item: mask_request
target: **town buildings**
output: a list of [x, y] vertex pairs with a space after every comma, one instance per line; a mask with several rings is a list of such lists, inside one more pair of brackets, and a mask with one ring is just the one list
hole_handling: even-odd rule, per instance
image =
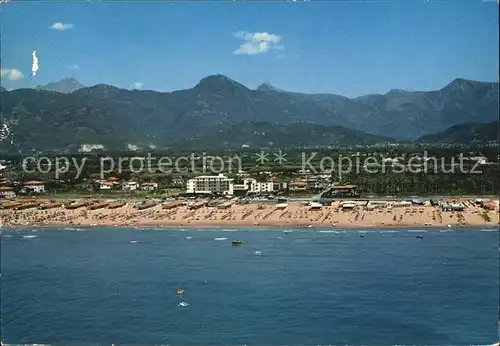
[[288, 186], [290, 191], [295, 192], [302, 191], [306, 191], [307, 189], [308, 183], [307, 185], [307, 180], [302, 178], [298, 178], [300, 179], [294, 179], [293, 182], [292, 180]]
[[243, 180], [243, 184], [247, 192], [254, 193], [265, 193], [276, 192], [286, 187], [286, 183], [280, 183], [273, 179], [269, 181], [264, 182], [260, 182], [255, 179], [251, 178], [246, 178]]
[[5, 186], [1, 186], [0, 189], [0, 198], [12, 198], [16, 197], [16, 194], [13, 188], [11, 187]]
[[40, 181], [28, 181], [23, 184], [24, 188], [27, 190], [37, 194], [46, 192], [45, 191], [45, 186], [44, 182]]
[[100, 186], [100, 190], [112, 190], [116, 189], [121, 186], [122, 191], [135, 191], [139, 190], [146, 191], [153, 191], [158, 189], [158, 184], [155, 182], [145, 182], [141, 184], [135, 181], [128, 181], [120, 183], [117, 178], [110, 178], [109, 180], [103, 181], [99, 181]]
[[119, 179], [115, 177], [112, 177], [107, 180], [98, 180], [97, 182], [99, 185], [99, 189], [102, 190], [111, 190], [116, 189], [119, 185], [120, 187]]
[[186, 186], [186, 192], [189, 194], [218, 194], [233, 195], [234, 191], [234, 184], [233, 179], [231, 179], [222, 174], [215, 176], [206, 175], [204, 176], [199, 176], [188, 180]]
[[152, 191], [157, 190], [158, 186], [158, 184], [154, 182], [145, 182], [140, 185], [141, 189], [141, 190], [146, 191]]
[[135, 191], [139, 188], [139, 184], [137, 182], [133, 181], [127, 181], [122, 184], [122, 190], [127, 191]]
[[110, 190], [114, 189], [120, 185], [117, 181], [100, 181], [99, 184], [99, 189], [102, 190]]
[[245, 194], [261, 194], [265, 195], [278, 192], [287, 189], [287, 182], [278, 182], [272, 178], [268, 181], [264, 182], [260, 182], [253, 178], [244, 178], [242, 184], [234, 184], [233, 191], [234, 189], [234, 194], [244, 195]]

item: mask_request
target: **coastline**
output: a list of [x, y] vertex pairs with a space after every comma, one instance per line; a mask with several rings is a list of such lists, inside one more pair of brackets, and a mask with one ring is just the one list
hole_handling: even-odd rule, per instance
[[267, 230], [272, 231], [281, 230], [283, 231], [288, 230], [292, 231], [297, 230], [315, 229], [328, 230], [340, 232], [349, 231], [371, 231], [401, 229], [405, 229], [410, 232], [414, 232], [432, 230], [440, 230], [448, 232], [480, 228], [495, 230], [500, 230], [500, 225], [483, 224], [462, 226], [441, 227], [433, 225], [432, 226], [406, 225], [366, 226], [351, 225], [330, 227], [325, 225], [315, 226], [309, 226], [296, 225], [292, 226], [270, 225], [202, 225], [186, 225], [182, 226], [176, 225], [159, 225], [145, 224], [123, 225], [80, 225], [76, 226], [73, 224], [32, 224], [28, 225], [11, 225], [0, 227], [0, 230], [36, 229], [52, 229], [64, 231], [74, 231], [89, 230], [97, 228], [114, 229], [122, 229], [127, 228], [143, 230], [164, 231], [194, 230], [203, 231], [211, 231], [222, 230], [226, 232], [238, 231], [242, 229], [249, 230]]
[[194, 228], [287, 228], [316, 228], [345, 229], [438, 228], [499, 227], [499, 215], [497, 211], [488, 212], [478, 207], [469, 206], [466, 210], [458, 212], [445, 212], [434, 206], [416, 206], [387, 209], [368, 210], [361, 208], [354, 210], [344, 211], [334, 206], [324, 206], [316, 210], [299, 203], [291, 203], [284, 209], [271, 204], [235, 204], [227, 208], [222, 208], [204, 206], [196, 209], [184, 205], [173, 209], [165, 209], [160, 204], [140, 211], [130, 204], [117, 209], [105, 209], [89, 210], [88, 208], [70, 209], [59, 207], [46, 210], [33, 209], [15, 210], [0, 210], [0, 216], [3, 228], [46, 227], [66, 228], [85, 227], [109, 227]]

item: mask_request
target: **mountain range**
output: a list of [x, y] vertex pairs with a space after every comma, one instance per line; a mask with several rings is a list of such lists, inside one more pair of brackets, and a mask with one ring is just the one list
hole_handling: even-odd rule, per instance
[[426, 135], [438, 133], [456, 125], [498, 122], [498, 83], [493, 83], [456, 79], [438, 91], [407, 91], [394, 89], [385, 94], [376, 94], [353, 98], [330, 94], [306, 94], [280, 90], [267, 83], [251, 89], [223, 75], [213, 75], [204, 78], [193, 88], [171, 92], [161, 92], [146, 90], [127, 90], [104, 84], [87, 87], [72, 78], [31, 89], [1, 90], [1, 118], [3, 131], [0, 149], [4, 151], [23, 150], [49, 150], [54, 149], [75, 150], [86, 144], [98, 144], [108, 148], [125, 148], [131, 145], [139, 147], [205, 147], [236, 148], [242, 145], [255, 146], [320, 146], [354, 144], [372, 144], [391, 141], [431, 140]]
[[464, 144], [471, 143], [471, 144], [478, 143], [484, 143], [499, 142], [499, 121], [488, 123], [472, 123], [455, 125], [442, 132], [435, 134], [426, 135], [419, 138], [419, 142], [430, 143]]
[[36, 89], [49, 91], [53, 91], [68, 94], [66, 93], [71, 93], [79, 89], [81, 89], [87, 87], [76, 80], [76, 79], [68, 77], [56, 82], [46, 84], [37, 86]]

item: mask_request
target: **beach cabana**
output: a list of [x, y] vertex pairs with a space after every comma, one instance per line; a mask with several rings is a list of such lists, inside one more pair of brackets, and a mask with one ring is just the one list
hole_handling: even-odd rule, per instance
[[199, 201], [201, 202], [196, 202], [189, 205], [189, 209], [198, 209], [208, 204], [207, 201]]
[[41, 203], [42, 202], [30, 202], [19, 205], [13, 209], [17, 210], [22, 210], [32, 208], [38, 207]]
[[9, 203], [5, 203], [1, 205], [1, 209], [7, 209], [5, 210], [12, 209], [16, 209], [18, 207], [22, 205], [22, 203], [18, 202], [13, 202]]
[[89, 210], [95, 210], [100, 209], [106, 207], [111, 203], [108, 202], [98, 202], [93, 204], [88, 207]]
[[354, 203], [342, 203], [340, 207], [343, 209], [341, 210], [351, 210], [355, 208], [356, 206], [356, 204]]
[[165, 209], [173, 209], [181, 206], [184, 205], [184, 201], [180, 200], [175, 200], [177, 201], [172, 201], [165, 204], [163, 204], [162, 208]]
[[226, 209], [232, 206], [233, 204], [233, 202], [225, 202], [227, 203], [223, 203], [217, 206], [218, 208], [222, 209]]
[[158, 204], [155, 202], [145, 202], [136, 205], [135, 208], [139, 210], [142, 210], [156, 206]]
[[450, 206], [452, 211], [464, 211], [466, 209], [464, 205], [460, 204], [453, 204]]
[[309, 206], [310, 206], [309, 210], [321, 210], [321, 209], [323, 206], [323, 204], [314, 202], [311, 202]]
[[282, 209], [280, 210], [287, 208], [288, 206], [288, 204], [286, 203], [280, 203], [276, 205], [276, 209]]
[[122, 207], [126, 205], [126, 203], [122, 202], [114, 202], [108, 205], [108, 209], [116, 209]]
[[64, 203], [62, 202], [48, 202], [50, 203], [46, 203], [39, 206], [39, 209], [44, 210], [46, 209], [50, 209], [64, 206]]
[[75, 202], [77, 203], [72, 203], [66, 206], [66, 209], [77, 209], [81, 207], [87, 206], [88, 204], [88, 202]]

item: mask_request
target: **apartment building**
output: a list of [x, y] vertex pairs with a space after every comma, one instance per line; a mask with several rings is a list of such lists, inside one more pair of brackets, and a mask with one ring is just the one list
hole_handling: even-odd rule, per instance
[[272, 182], [259, 182], [255, 179], [251, 178], [245, 178], [244, 181], [243, 185], [244, 185], [247, 191], [254, 193], [262, 193], [273, 192], [274, 190], [274, 183]]
[[215, 176], [199, 176], [188, 180], [186, 186], [186, 193], [206, 194], [210, 194], [214, 193], [219, 194], [233, 195], [234, 190], [234, 186], [233, 179], [228, 178], [222, 174]]

